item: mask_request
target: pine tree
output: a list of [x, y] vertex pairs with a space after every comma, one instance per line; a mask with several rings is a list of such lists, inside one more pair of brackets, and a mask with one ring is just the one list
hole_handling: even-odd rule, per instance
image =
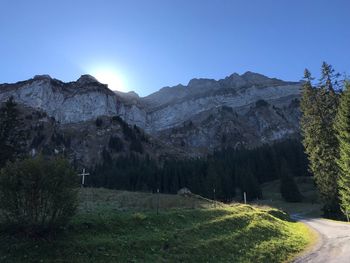
[[338, 112], [335, 123], [335, 126], [337, 137], [339, 144], [339, 156], [337, 162], [339, 169], [339, 177], [338, 181], [339, 191], [339, 196], [340, 198], [342, 211], [346, 214], [350, 211], [350, 85], [348, 82], [344, 91], [341, 96], [341, 100]]
[[7, 161], [13, 161], [19, 157], [23, 154], [23, 146], [24, 140], [23, 125], [19, 117], [19, 113], [17, 107], [17, 105], [14, 101], [13, 97], [10, 97], [3, 107], [0, 108], [0, 167], [4, 166]]
[[303, 135], [303, 142], [309, 161], [309, 167], [315, 178], [316, 184], [323, 202], [323, 208], [325, 216], [331, 217], [339, 213], [338, 184], [337, 186], [338, 171], [338, 167], [336, 163], [336, 158], [338, 154], [338, 145], [333, 125], [337, 110], [338, 102], [338, 96], [334, 90], [335, 76], [333, 68], [325, 62], [322, 66], [322, 77], [320, 80], [319, 87], [313, 87], [312, 82], [312, 78], [310, 72], [306, 69], [304, 76], [306, 80], [303, 85], [301, 105], [301, 110], [303, 114], [301, 120], [301, 127]]

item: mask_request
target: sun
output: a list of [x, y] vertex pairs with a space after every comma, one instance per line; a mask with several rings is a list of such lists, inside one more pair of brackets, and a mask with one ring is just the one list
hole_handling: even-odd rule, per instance
[[100, 68], [102, 69], [98, 69], [92, 72], [92, 76], [93, 76], [100, 82], [104, 84], [108, 84], [108, 86], [111, 90], [126, 91], [125, 82], [124, 82], [122, 77], [121, 76], [116, 70], [110, 69], [106, 69]]

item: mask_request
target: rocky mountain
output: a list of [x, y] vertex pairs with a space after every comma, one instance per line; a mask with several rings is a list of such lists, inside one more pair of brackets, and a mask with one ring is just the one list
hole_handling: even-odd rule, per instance
[[145, 128], [150, 134], [155, 134], [164, 141], [176, 146], [183, 147], [188, 151], [193, 151], [201, 153], [224, 147], [233, 147], [242, 146], [251, 147], [289, 137], [299, 135], [299, 101], [301, 84], [297, 82], [287, 82], [276, 79], [272, 79], [257, 73], [247, 72], [241, 75], [235, 74], [218, 81], [210, 79], [192, 79], [187, 86], [180, 85], [173, 87], [166, 87], [155, 93], [141, 99], [147, 116], [147, 120]]
[[[220, 80], [206, 79], [193, 79], [185, 86], [166, 87], [146, 97], [141, 98], [134, 92], [125, 93], [110, 91], [106, 85], [100, 83], [90, 75], [82, 75], [77, 81], [65, 83], [46, 75], [36, 76], [32, 79], [11, 84], [0, 84], [0, 102], [5, 102], [11, 95], [18, 103], [35, 110], [45, 112], [60, 127], [88, 126], [101, 116], [109, 117], [118, 116], [131, 125], [136, 125], [154, 138], [160, 139], [170, 148], [174, 146], [182, 151], [197, 154], [206, 153], [219, 148], [243, 146], [250, 147], [298, 135], [300, 82], [287, 82], [277, 79], [250, 72], [240, 75], [235, 73], [230, 76]], [[91, 137], [94, 132], [89, 131]], [[98, 142], [102, 145], [107, 142]]]
[[[134, 155], [142, 158], [147, 157], [157, 160], [165, 160], [169, 158], [179, 158], [186, 154], [173, 147], [169, 147], [161, 141], [148, 135], [141, 129], [136, 126], [130, 125], [117, 116], [101, 116], [93, 120], [84, 121], [75, 123], [60, 123], [53, 118], [48, 116], [46, 112], [23, 105], [19, 104], [16, 107], [19, 123], [17, 128], [23, 131], [23, 139], [22, 143], [25, 147], [26, 153], [33, 156], [40, 153], [46, 156], [61, 155], [65, 156], [74, 163], [76, 167], [90, 167], [102, 162], [114, 159], [120, 156], [127, 156]], [[3, 106], [0, 102], [0, 107]]]
[[[14, 84], [0, 84], [0, 103], [6, 100], [12, 95], [17, 102], [33, 108], [45, 111], [50, 117], [54, 117], [57, 121], [63, 124], [81, 122], [95, 119], [100, 116], [113, 116], [120, 115], [125, 119], [134, 124], [138, 124], [138, 120], [144, 120], [143, 112], [132, 103], [126, 103], [124, 98], [115, 94], [114, 92], [108, 89], [107, 85], [99, 83], [94, 77], [88, 75], [84, 75], [74, 82], [65, 83], [59, 80], [54, 79], [47, 75], [36, 76], [32, 79], [25, 81], [18, 82]], [[145, 121], [142, 122], [141, 127]]]

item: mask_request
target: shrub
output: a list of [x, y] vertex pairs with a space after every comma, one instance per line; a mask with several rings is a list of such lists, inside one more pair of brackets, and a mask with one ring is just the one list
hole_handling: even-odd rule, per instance
[[67, 161], [61, 158], [47, 160], [41, 156], [34, 158], [7, 164], [0, 172], [0, 205], [1, 217], [4, 224], [14, 230], [30, 236], [38, 236], [52, 232], [67, 224], [69, 220], [75, 213], [77, 206], [77, 177]]

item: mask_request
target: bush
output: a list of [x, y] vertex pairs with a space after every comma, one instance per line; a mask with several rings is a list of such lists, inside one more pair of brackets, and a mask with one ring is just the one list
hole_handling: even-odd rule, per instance
[[50, 233], [57, 230], [68, 223], [69, 219], [74, 215], [77, 207], [77, 177], [67, 161], [61, 158], [47, 160], [40, 156], [35, 158], [7, 164], [0, 172], [0, 207], [2, 222], [8, 227], [17, 232], [22, 232], [27, 235], [32, 236], [39, 236]]

